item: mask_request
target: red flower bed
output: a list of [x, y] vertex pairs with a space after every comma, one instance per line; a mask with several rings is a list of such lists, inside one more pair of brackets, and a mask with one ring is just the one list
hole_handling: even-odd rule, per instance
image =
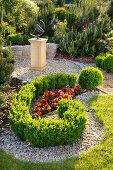
[[53, 91], [49, 91], [45, 92], [41, 99], [36, 103], [34, 111], [36, 116], [38, 117], [50, 112], [56, 110], [58, 106], [58, 102], [63, 98], [68, 99], [74, 99], [72, 98], [80, 92], [80, 86], [78, 83], [74, 88], [66, 87], [65, 87], [60, 90], [56, 90], [55, 92]]

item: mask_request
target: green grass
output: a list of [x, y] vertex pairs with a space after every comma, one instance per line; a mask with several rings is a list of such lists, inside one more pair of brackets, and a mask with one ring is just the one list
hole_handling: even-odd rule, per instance
[[103, 123], [104, 127], [105, 133], [102, 140], [100, 145], [91, 149], [87, 152], [78, 157], [68, 159], [64, 161], [57, 162], [45, 164], [36, 164], [24, 162], [17, 160], [16, 160], [12, 157], [6, 154], [1, 150], [0, 151], [0, 169], [3, 170], [113, 170], [113, 95], [101, 95], [99, 96], [94, 98], [90, 100], [90, 103], [91, 107], [94, 111], [96, 116], [98, 117], [99, 121]]

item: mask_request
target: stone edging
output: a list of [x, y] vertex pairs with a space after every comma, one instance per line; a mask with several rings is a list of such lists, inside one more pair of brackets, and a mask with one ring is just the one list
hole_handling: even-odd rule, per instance
[[[16, 46], [11, 46], [11, 48], [14, 53], [15, 58], [19, 58], [20, 59], [25, 58], [23, 59], [27, 58], [26, 59], [30, 58], [30, 45], [23, 45], [25, 46], [18, 45], [14, 45]], [[51, 59], [55, 57], [58, 46], [58, 44], [52, 43], [47, 43], [47, 47], [46, 45], [47, 49], [46, 53], [48, 59], [49, 57]]]

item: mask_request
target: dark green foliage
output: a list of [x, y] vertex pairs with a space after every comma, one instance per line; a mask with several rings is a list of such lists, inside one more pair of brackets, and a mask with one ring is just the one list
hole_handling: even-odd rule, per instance
[[104, 61], [104, 58], [105, 60], [106, 54], [104, 53], [100, 53], [95, 59], [96, 64], [98, 67], [103, 69], [104, 67], [104, 63], [103, 65]]
[[[18, 136], [22, 139], [25, 140], [35, 146], [41, 147], [58, 145], [72, 142], [76, 140], [82, 135], [83, 131], [86, 126], [87, 118], [84, 106], [79, 102], [77, 101], [68, 100], [64, 99], [59, 103], [59, 110], [58, 108], [59, 116], [63, 118], [52, 120], [54, 119], [49, 120], [42, 118], [33, 119], [29, 112], [30, 107], [32, 100], [36, 98], [37, 92], [41, 94], [43, 90], [44, 90], [51, 87], [51, 88], [55, 87], [55, 86], [54, 82], [59, 79], [60, 79], [59, 76], [61, 76], [61, 79], [64, 80], [64, 76], [67, 82], [70, 75], [62, 73], [64, 74], [59, 74], [53, 75], [43, 76], [36, 79], [30, 84], [23, 86], [19, 93], [14, 96], [13, 98], [12, 105], [9, 117], [11, 127], [16, 134]], [[54, 80], [52, 85], [47, 85], [47, 81], [48, 83], [52, 82], [52, 80]], [[73, 80], [75, 81], [75, 75], [73, 75]], [[66, 107], [68, 108], [64, 108], [64, 105], [68, 106]], [[44, 89], [44, 83], [46, 84]], [[68, 83], [66, 82], [65, 86]]]
[[68, 83], [70, 87], [74, 87], [76, 83], [77, 79], [77, 76], [74, 74], [70, 74], [69, 73], [68, 78], [69, 83]]
[[60, 89], [64, 87], [69, 84], [68, 77], [68, 75], [64, 73], [57, 73], [55, 77], [56, 85], [55, 84], [56, 88], [56, 89]]
[[[33, 21], [32, 25], [34, 25], [32, 29], [34, 29], [34, 26], [38, 23], [36, 22], [40, 23], [40, 21], [42, 18], [45, 24], [45, 35], [49, 36], [53, 36], [52, 23], [54, 19], [54, 17], [55, 9], [54, 4], [50, 4], [47, 6], [42, 6], [42, 8], [40, 8], [40, 12], [39, 15], [38, 15], [36, 20], [34, 21]], [[29, 29], [29, 33], [31, 31], [30, 27]]]
[[113, 19], [113, 0], [111, 0], [111, 3], [109, 8], [107, 12], [108, 16], [112, 19]]
[[88, 67], [90, 68], [86, 68], [82, 70], [80, 74], [79, 79], [80, 86], [84, 89], [95, 89], [100, 85], [103, 83], [103, 79], [104, 79], [102, 72], [98, 69], [93, 67]]
[[66, 17], [66, 9], [63, 7], [59, 7], [61, 8], [56, 8], [55, 11], [55, 16], [58, 20], [62, 22], [62, 20], [63, 22]]
[[12, 45], [22, 45], [23, 43], [23, 37], [21, 35], [17, 34], [12, 34], [14, 35], [9, 35], [7, 39], [8, 44], [10, 44], [10, 41]]
[[30, 38], [31, 37], [27, 35], [13, 34], [11, 36], [10, 34], [7, 38], [7, 44], [9, 45], [11, 42], [11, 45], [25, 45], [29, 44], [29, 41], [28, 41]]
[[6, 84], [10, 81], [11, 75], [14, 69], [14, 64], [15, 62], [13, 54], [9, 49], [4, 49], [0, 55], [0, 86]]
[[23, 35], [23, 45], [25, 45], [29, 44], [29, 41], [28, 41], [30, 38], [31, 37], [27, 35]]
[[104, 67], [104, 69], [108, 72], [113, 73], [113, 55], [112, 54], [107, 56], [105, 57], [107, 58], [105, 58], [103, 63]]
[[[95, 20], [96, 21], [92, 23], [91, 21], [83, 20], [83, 21], [73, 16], [73, 18], [69, 19], [69, 18], [70, 13], [67, 18], [68, 18], [68, 20], [67, 27], [62, 29], [61, 28], [56, 31], [55, 34], [55, 41], [60, 44], [59, 45], [60, 50], [67, 53], [71, 56], [95, 56], [99, 54], [101, 52], [107, 52], [109, 48], [110, 47], [106, 45], [106, 40], [104, 35], [111, 31], [111, 23], [110, 18], [106, 15], [105, 14], [100, 16], [100, 18]], [[70, 19], [71, 23], [77, 23], [73, 25], [68, 22]], [[68, 28], [68, 27], [72, 27], [73, 28]], [[90, 20], [92, 20], [91, 17]], [[80, 21], [79, 22], [79, 23], [76, 22]], [[77, 25], [76, 27], [74, 26]]]
[[55, 5], [58, 6], [62, 7], [64, 5], [65, 1], [66, 0], [55, 0]]

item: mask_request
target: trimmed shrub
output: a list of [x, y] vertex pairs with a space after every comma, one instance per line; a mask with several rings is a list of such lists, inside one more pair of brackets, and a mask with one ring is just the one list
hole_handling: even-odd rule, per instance
[[77, 79], [77, 75], [73, 74], [59, 73], [55, 74], [57, 75], [49, 75], [43, 76], [36, 78], [33, 82], [35, 86], [37, 91], [37, 95], [43, 95], [44, 92], [48, 90], [56, 89], [60, 89], [66, 86], [67, 85], [71, 86], [69, 87], [74, 87], [76, 83]]
[[[33, 119], [29, 111], [32, 100], [34, 99], [37, 93], [37, 90], [39, 93], [39, 87], [42, 91], [44, 75], [34, 80], [31, 84], [23, 86], [21, 90], [13, 97], [12, 105], [9, 117], [11, 127], [18, 137], [30, 143], [35, 146], [41, 147], [58, 145], [60, 144], [64, 144], [72, 142], [76, 140], [82, 135], [83, 131], [86, 126], [87, 119], [86, 112], [84, 107], [79, 101], [75, 101], [64, 99], [61, 100], [59, 104], [59, 108], [58, 110], [60, 118], [56, 119], [48, 120], [44, 118], [41, 118]], [[49, 80], [49, 76], [53, 79], [53, 76], [54, 75], [47, 75]], [[67, 109], [65, 109], [64, 105], [68, 105]], [[57, 73], [56, 75], [55, 74], [54, 77], [57, 77]], [[39, 85], [39, 83], [41, 85], [41, 89]], [[67, 77], [69, 76], [68, 74]], [[41, 83], [42, 80], [42, 85]]]
[[81, 88], [86, 89], [95, 89], [100, 85], [103, 83], [103, 79], [104, 79], [102, 72], [98, 69], [93, 67], [89, 67], [84, 69], [83, 69], [80, 74], [79, 79], [79, 81]]
[[104, 69], [104, 63], [103, 65], [104, 62], [105, 57], [106, 59], [106, 54], [104, 53], [100, 53], [95, 59], [95, 60], [97, 67]]
[[113, 55], [112, 54], [108, 56], [104, 59], [103, 64], [104, 68], [107, 72], [111, 72], [112, 74], [113, 70]]
[[23, 37], [21, 35], [17, 34], [11, 34], [13, 35], [9, 35], [7, 39], [7, 43], [10, 44], [10, 41], [12, 45], [23, 45]]
[[13, 53], [8, 49], [4, 49], [0, 55], [0, 86], [5, 84], [9, 83], [10, 79], [11, 79], [11, 75], [14, 69], [14, 64], [15, 62]]
[[113, 54], [112, 54], [108, 52], [109, 53], [102, 53], [97, 56], [95, 60], [96, 61], [96, 65], [101, 68], [105, 70], [107, 71], [105, 72], [111, 72], [112, 74], [113, 70]]
[[68, 77], [68, 75], [64, 73], [59, 73], [55, 76], [55, 80], [56, 86], [55, 84], [56, 88], [56, 89], [60, 89], [64, 87], [64, 86], [69, 84]]
[[31, 38], [27, 35], [23, 35], [23, 45], [25, 45], [29, 44], [29, 41], [27, 41]]

